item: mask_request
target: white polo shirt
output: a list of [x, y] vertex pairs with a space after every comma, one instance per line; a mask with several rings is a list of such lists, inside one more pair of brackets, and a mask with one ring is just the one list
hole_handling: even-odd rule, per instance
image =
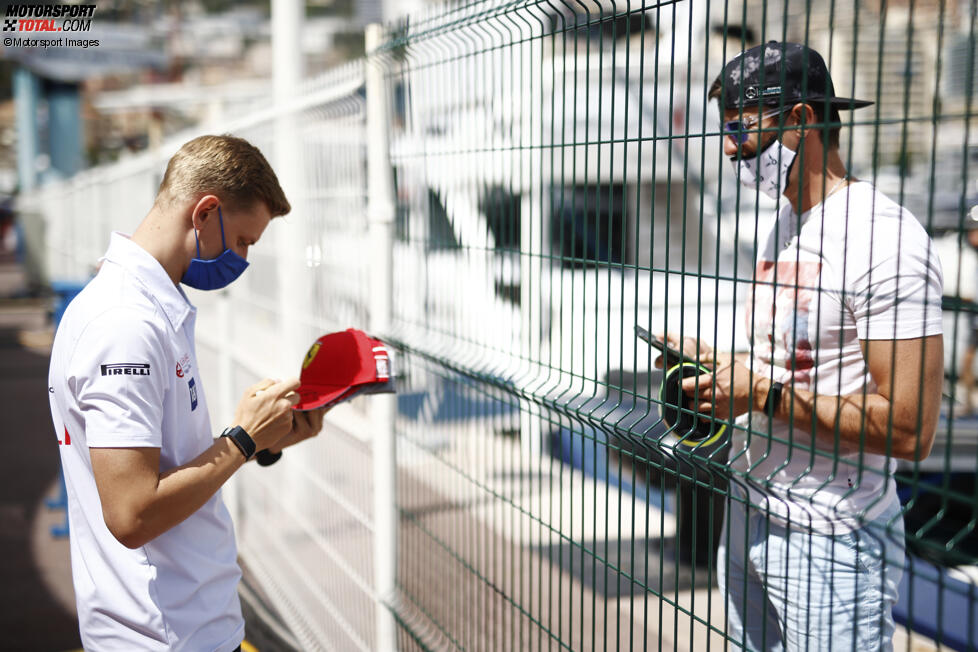
[[49, 397], [67, 487], [72, 569], [82, 641], [86, 650], [155, 650], [232, 651], [243, 641], [244, 627], [237, 591], [240, 578], [232, 521], [218, 491], [205, 505], [181, 523], [140, 548], [132, 550], [119, 543], [106, 527], [91, 464], [89, 447], [160, 447], [160, 472], [185, 464], [214, 444], [195, 352], [194, 331], [196, 311], [180, 288], [173, 283], [157, 260], [122, 234], [114, 233], [99, 273], [69, 305], [55, 336], [49, 373]]

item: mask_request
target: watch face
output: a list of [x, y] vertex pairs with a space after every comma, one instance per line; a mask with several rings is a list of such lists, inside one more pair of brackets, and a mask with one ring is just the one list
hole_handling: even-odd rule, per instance
[[255, 455], [256, 444], [241, 426], [227, 427], [221, 437], [229, 437], [241, 451], [247, 460]]

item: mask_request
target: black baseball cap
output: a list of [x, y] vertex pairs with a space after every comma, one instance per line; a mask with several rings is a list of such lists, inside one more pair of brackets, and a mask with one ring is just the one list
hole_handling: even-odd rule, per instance
[[734, 109], [758, 106], [782, 106], [789, 107], [800, 102], [813, 105], [828, 104], [839, 110], [851, 110], [869, 106], [874, 102], [836, 96], [831, 78], [823, 59], [816, 51], [802, 44], [771, 41], [745, 51], [735, 57], [724, 66], [720, 79], [722, 85], [720, 102], [723, 109]]

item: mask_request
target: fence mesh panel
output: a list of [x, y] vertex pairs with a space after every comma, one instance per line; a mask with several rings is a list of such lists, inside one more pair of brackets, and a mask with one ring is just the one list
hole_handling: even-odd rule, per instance
[[[863, 548], [871, 563], [904, 567], [896, 620], [943, 643], [971, 647], [971, 625], [949, 630], [948, 610], [974, 622], [973, 584], [936, 580], [925, 560], [967, 568], [974, 517], [974, 477], [951, 472], [974, 463], [973, 426], [962, 417], [962, 388], [948, 381], [934, 451], [920, 463], [839, 448], [841, 427], [814, 446], [803, 427], [785, 435], [758, 418], [730, 425], [722, 437], [703, 443], [659, 417], [669, 400], [658, 393], [663, 374], [633, 327], [701, 339], [713, 349], [743, 353], [752, 350], [745, 303], [766, 300], [795, 315], [836, 290], [823, 276], [771, 280], [755, 265], [783, 204], [739, 187], [724, 157], [717, 108], [706, 93], [725, 63], [746, 48], [771, 40], [802, 42], [823, 53], [838, 96], [871, 99], [873, 108], [841, 115], [840, 159], [853, 178], [865, 179], [912, 212], [931, 236], [943, 262], [946, 295], [969, 294], [970, 252], [960, 229], [976, 194], [969, 166], [974, 66], [973, 3], [827, 6], [768, 3], [517, 2], [469, 3], [436, 9], [394, 27], [384, 51], [395, 113], [391, 154], [397, 182], [396, 338], [406, 353], [399, 425], [402, 529], [399, 582], [407, 626], [439, 645], [481, 649], [696, 649], [753, 645], [726, 625], [738, 591], [716, 591], [718, 574], [735, 584], [728, 557], [716, 559], [717, 545], [736, 550], [722, 526], [724, 511], [736, 503], [772, 519], [765, 491], [836, 492], [833, 480], [846, 477], [853, 496], [865, 485], [882, 487], [850, 513], [835, 505], [828, 510], [851, 517], [876, 543], [901, 539], [898, 517], [876, 524], [895, 468], [911, 557], [905, 562], [899, 546]], [[946, 371], [953, 382], [970, 325], [953, 306], [944, 313]], [[819, 615], [814, 606], [800, 623], [783, 614], [780, 627], [814, 629]], [[800, 555], [817, 556], [818, 538], [802, 527]], [[787, 337], [796, 350], [812, 350], [796, 324]], [[853, 257], [873, 257], [870, 242], [850, 242]], [[776, 474], [802, 463], [799, 476], [785, 481]], [[842, 638], [834, 645], [859, 650], [862, 640]], [[832, 632], [823, 629], [810, 644], [825, 646]], [[828, 564], [845, 565], [845, 555], [827, 552]], [[779, 561], [771, 557], [762, 571], [775, 575]], [[943, 593], [941, 608], [920, 598]], [[799, 366], [790, 376], [806, 388]], [[748, 441], [731, 454], [730, 441]]]

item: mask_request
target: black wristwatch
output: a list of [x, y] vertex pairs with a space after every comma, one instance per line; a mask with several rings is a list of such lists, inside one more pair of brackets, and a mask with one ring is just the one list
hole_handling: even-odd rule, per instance
[[249, 434], [239, 425], [232, 427], [228, 427], [222, 432], [221, 437], [229, 437], [235, 445], [245, 457], [246, 461], [251, 459], [256, 454], [256, 444]]
[[781, 382], [777, 382], [772, 383], [767, 395], [763, 410], [769, 417], [773, 417], [781, 400], [784, 384]]

